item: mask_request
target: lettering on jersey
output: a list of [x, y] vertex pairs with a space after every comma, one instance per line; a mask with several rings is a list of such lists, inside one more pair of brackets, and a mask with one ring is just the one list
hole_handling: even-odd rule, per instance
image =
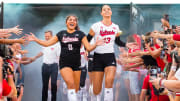
[[102, 30], [101, 28], [100, 33], [100, 35], [103, 36], [110, 35], [114, 35], [116, 33], [112, 30], [113, 31]]
[[72, 37], [67, 37], [63, 36], [62, 41], [63, 43], [74, 42], [79, 41], [79, 39], [75, 37], [70, 38]]

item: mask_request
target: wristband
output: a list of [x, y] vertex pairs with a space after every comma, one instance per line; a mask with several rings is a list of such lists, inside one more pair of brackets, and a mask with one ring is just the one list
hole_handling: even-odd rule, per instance
[[171, 70], [175, 72], [177, 67], [178, 66], [171, 66]]
[[9, 75], [6, 77], [11, 78], [13, 77], [13, 75]]
[[163, 78], [160, 82], [160, 86], [165, 88], [164, 85], [165, 80]]
[[162, 80], [162, 77], [159, 81], [159, 82], [160, 87], [163, 79]]

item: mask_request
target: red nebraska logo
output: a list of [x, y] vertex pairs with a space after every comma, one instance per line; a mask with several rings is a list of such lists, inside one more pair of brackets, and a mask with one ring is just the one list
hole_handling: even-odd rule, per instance
[[75, 37], [72, 38], [68, 37], [63, 37], [62, 42], [67, 43], [68, 42], [72, 42], [79, 41], [79, 39]]
[[100, 35], [103, 36], [110, 35], [114, 35], [115, 33], [113, 30], [111, 31], [104, 30], [106, 31], [100, 30]]

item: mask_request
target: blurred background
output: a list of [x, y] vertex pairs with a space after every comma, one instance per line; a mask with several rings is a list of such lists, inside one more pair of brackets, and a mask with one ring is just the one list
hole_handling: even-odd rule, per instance
[[[1, 4], [0, 27], [3, 28], [8, 28], [13, 27], [20, 24], [20, 28], [23, 28], [23, 35], [31, 32], [35, 34], [39, 38], [44, 40], [44, 32], [47, 30], [52, 30], [54, 36], [61, 30], [66, 29], [65, 18], [70, 14], [77, 15], [79, 22], [80, 29], [87, 34], [89, 31], [92, 24], [103, 19], [100, 14], [102, 4], [25, 4], [7, 3]], [[112, 18], [113, 22], [119, 25], [119, 27], [123, 32], [121, 39], [125, 42], [127, 36], [133, 34], [137, 34], [141, 35], [154, 30], [162, 30], [161, 26], [161, 22], [160, 20], [164, 14], [169, 14], [170, 24], [173, 25], [180, 25], [180, 12], [179, 14], [180, 5], [172, 4], [136, 4], [130, 3], [132, 4], [110, 4], [113, 13]], [[31, 64], [21, 67], [23, 71], [24, 75], [24, 86], [25, 84], [24, 92], [23, 101], [40, 101], [41, 99], [42, 81], [41, 76], [41, 72], [42, 58], [41, 58]], [[22, 48], [30, 51], [26, 56], [30, 57], [35, 55], [41, 51], [41, 46], [33, 42], [32, 42]], [[123, 101], [128, 101], [128, 97], [127, 92], [124, 86], [123, 82], [120, 89], [119, 98]], [[118, 55], [118, 49], [116, 45], [115, 48], [116, 55]], [[58, 93], [58, 101], [63, 101]], [[17, 36], [11, 36], [10, 38], [17, 38]], [[119, 80], [122, 82], [124, 80]]]

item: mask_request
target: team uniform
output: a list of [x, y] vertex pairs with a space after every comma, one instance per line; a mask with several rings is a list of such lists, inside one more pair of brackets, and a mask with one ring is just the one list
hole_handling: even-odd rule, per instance
[[86, 35], [81, 31], [76, 31], [72, 33], [69, 33], [65, 30], [61, 31], [60, 31], [57, 35], [59, 42], [60, 40], [61, 46], [61, 51], [60, 58], [61, 58], [59, 62], [60, 68], [61, 69], [65, 67], [69, 67], [72, 68], [73, 71], [77, 71], [80, 70], [79, 66], [81, 65], [80, 60], [80, 50], [82, 38]]
[[108, 66], [116, 66], [116, 62], [114, 52], [114, 44], [116, 36], [117, 33], [121, 31], [120, 30], [118, 26], [119, 25], [117, 25], [113, 23], [111, 25], [107, 26], [105, 25], [101, 22], [96, 22], [98, 23], [93, 24], [91, 28], [94, 31], [95, 35], [95, 41], [97, 36], [98, 37], [103, 38], [105, 44], [100, 46], [97, 46], [94, 52], [95, 52], [94, 55], [94, 61], [93, 59], [94, 64], [93, 71], [104, 71], [104, 68]]

